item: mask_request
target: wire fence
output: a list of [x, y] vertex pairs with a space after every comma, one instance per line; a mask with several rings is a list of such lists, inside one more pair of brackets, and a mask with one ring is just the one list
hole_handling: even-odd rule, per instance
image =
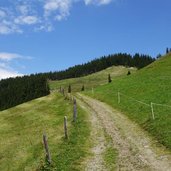
[[132, 97], [126, 95], [118, 91], [117, 96], [118, 100], [117, 98], [118, 102], [118, 104], [120, 104], [122, 100], [123, 96], [124, 97], [128, 99], [136, 102], [146, 106], [149, 107], [150, 111], [151, 109], [151, 115], [153, 120], [155, 120], [155, 115], [154, 108], [155, 106], [159, 106], [167, 108], [170, 108], [171, 110], [171, 106], [169, 105], [157, 103], [152, 102], [149, 104], [144, 102], [140, 100], [138, 100]]

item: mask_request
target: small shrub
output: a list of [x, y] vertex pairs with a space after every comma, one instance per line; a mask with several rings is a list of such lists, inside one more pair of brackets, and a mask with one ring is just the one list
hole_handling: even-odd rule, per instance
[[71, 85], [69, 85], [68, 89], [68, 93], [71, 93]]
[[128, 71], [127, 75], [130, 75], [131, 73], [132, 72]]
[[81, 89], [81, 91], [84, 91], [85, 89], [84, 84]]
[[108, 83], [111, 83], [112, 82], [110, 74], [108, 74]]

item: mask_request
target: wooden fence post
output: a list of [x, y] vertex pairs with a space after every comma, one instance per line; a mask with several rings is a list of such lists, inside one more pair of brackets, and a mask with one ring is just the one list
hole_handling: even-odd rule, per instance
[[65, 115], [64, 120], [64, 130], [65, 138], [68, 139], [68, 135], [67, 126], [67, 117]]
[[94, 94], [94, 89], [92, 87], [92, 94]]
[[60, 85], [59, 92], [62, 93], [62, 87]]
[[63, 97], [65, 95], [65, 91], [63, 87], [62, 91]]
[[151, 109], [153, 121], [155, 119], [154, 112], [153, 103], [151, 101]]
[[50, 165], [51, 163], [51, 157], [50, 152], [48, 146], [47, 138], [45, 132], [43, 135], [43, 141], [46, 154], [46, 158], [49, 163]]
[[118, 92], [118, 104], [120, 104], [120, 92]]
[[73, 114], [73, 121], [76, 122], [77, 116], [77, 108], [76, 99], [74, 99]]

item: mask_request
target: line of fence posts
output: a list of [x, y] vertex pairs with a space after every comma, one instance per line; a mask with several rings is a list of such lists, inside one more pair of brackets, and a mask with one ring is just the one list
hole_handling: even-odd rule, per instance
[[[155, 120], [154, 107], [154, 103], [152, 102], [149, 104], [151, 105], [145, 104], [151, 107], [151, 111], [152, 119]], [[121, 93], [118, 91], [117, 95], [118, 99], [118, 104], [122, 103], [121, 102]], [[140, 102], [143, 103], [145, 102]], [[137, 101], [137, 100], [136, 99], [136, 101]]]
[[[43, 137], [43, 142], [45, 151], [45, 155], [46, 159], [50, 165], [52, 162], [51, 155], [49, 150], [47, 138], [46, 134], [44, 132]], [[77, 116], [77, 103], [75, 98], [70, 94], [70, 98], [69, 98], [72, 102], [73, 100], [73, 121], [76, 122]], [[67, 120], [67, 116], [64, 116], [64, 133], [65, 139], [68, 139], [68, 135]], [[59, 92], [63, 94], [63, 96], [65, 96], [64, 89], [65, 88], [61, 88], [61, 86]]]

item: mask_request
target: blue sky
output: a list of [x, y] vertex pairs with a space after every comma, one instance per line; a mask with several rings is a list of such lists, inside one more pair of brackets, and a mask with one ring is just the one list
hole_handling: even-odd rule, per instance
[[60, 70], [65, 69], [76, 64], [80, 64], [101, 56], [113, 53], [124, 52], [133, 54], [137, 52], [141, 53], [148, 54], [154, 57], [160, 53], [164, 55], [166, 47], [171, 47], [171, 37], [170, 33], [171, 29], [171, 15], [170, 11], [171, 7], [171, 0], [82, 0], [0, 0], [0, 79], [12, 76], [34, 73]]

